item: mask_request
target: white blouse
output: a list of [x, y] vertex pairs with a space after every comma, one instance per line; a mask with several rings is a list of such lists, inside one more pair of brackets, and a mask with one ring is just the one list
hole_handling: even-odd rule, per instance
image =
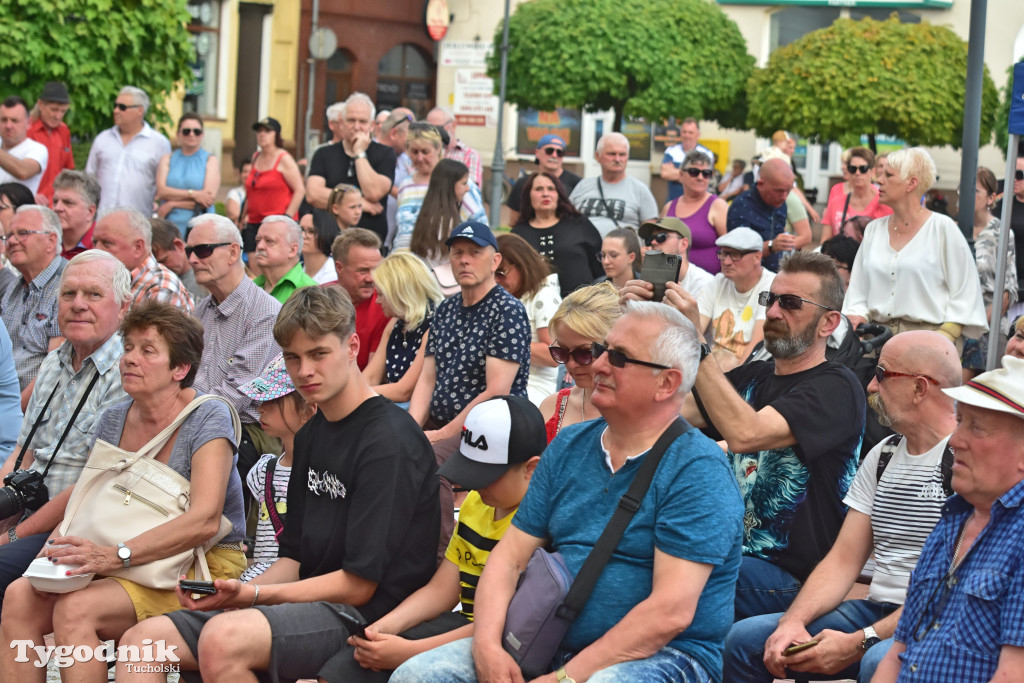
[[842, 312], [847, 316], [859, 316], [871, 321], [882, 322], [900, 318], [911, 321], [935, 324], [957, 323], [963, 326], [962, 335], [975, 339], [987, 330], [980, 281], [975, 261], [964, 237], [951, 218], [933, 212], [921, 228], [901, 250], [894, 250], [889, 243], [889, 216], [877, 219], [867, 225], [862, 243], [854, 262]]

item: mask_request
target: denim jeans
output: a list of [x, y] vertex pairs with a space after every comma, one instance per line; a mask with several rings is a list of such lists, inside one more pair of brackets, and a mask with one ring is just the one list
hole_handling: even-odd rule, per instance
[[784, 612], [791, 604], [800, 590], [801, 582], [784, 570], [769, 562], [756, 558], [743, 556], [736, 586], [735, 611], [734, 621], [739, 621], [750, 617], [778, 612]]
[[[688, 655], [671, 647], [665, 647], [647, 659], [619, 663], [599, 671], [587, 680], [591, 683], [618, 683], [622, 681], [642, 681], [646, 683], [710, 683], [711, 679], [707, 672]], [[442, 646], [416, 656], [402, 664], [391, 677], [390, 683], [477, 683], [477, 678], [472, 653], [472, 638], [466, 638]]]
[[[770, 683], [775, 677], [766, 670], [763, 661], [765, 642], [776, 629], [782, 613], [757, 616], [735, 623], [728, 633], [725, 643], [724, 662], [724, 683], [753, 683], [759, 681]], [[812, 636], [826, 629], [851, 633], [877, 622], [897, 609], [898, 605], [867, 600], [850, 600], [842, 603], [834, 610], [816, 619], [807, 626], [807, 630]], [[797, 677], [804, 680], [831, 680], [854, 678], [864, 683], [869, 682], [876, 668], [894, 641], [890, 638], [879, 643], [868, 650], [860, 661], [835, 674], [823, 675], [787, 671], [787, 677]]]

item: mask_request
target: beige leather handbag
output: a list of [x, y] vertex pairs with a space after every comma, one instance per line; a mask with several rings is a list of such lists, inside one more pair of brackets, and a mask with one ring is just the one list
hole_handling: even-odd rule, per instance
[[[223, 398], [212, 395], [203, 395], [196, 398], [163, 430], [137, 452], [128, 452], [101, 440], [96, 441], [67, 506], [58, 534], [82, 537], [102, 546], [115, 546], [182, 515], [190, 508], [190, 482], [168, 466], [154, 459], [189, 414], [205, 402], [213, 400], [223, 401], [230, 410], [237, 445], [241, 436], [241, 424], [235, 409]], [[222, 515], [218, 533], [200, 546], [165, 558], [109, 572], [108, 576], [120, 577], [151, 588], [173, 591], [180, 577], [196, 564], [195, 579], [210, 580], [205, 553], [233, 530], [233, 524]]]

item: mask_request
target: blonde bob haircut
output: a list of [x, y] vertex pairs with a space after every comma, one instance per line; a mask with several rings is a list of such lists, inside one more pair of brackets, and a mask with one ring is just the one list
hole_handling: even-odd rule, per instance
[[424, 321], [429, 307], [439, 304], [444, 298], [435, 277], [422, 260], [410, 252], [397, 252], [390, 255], [381, 261], [373, 273], [374, 282], [381, 294], [385, 297], [398, 318], [404, 321], [407, 329], [415, 329]]
[[931, 156], [922, 147], [915, 147], [897, 150], [891, 153], [886, 157], [887, 164], [901, 180], [908, 180], [912, 177], [918, 179], [917, 194], [922, 195], [932, 187], [936, 179], [936, 166]]
[[603, 341], [611, 328], [621, 315], [618, 292], [610, 281], [599, 284], [580, 287], [565, 297], [554, 315], [549, 322], [549, 331], [556, 341], [560, 330], [564, 326], [582, 336], [595, 341]]

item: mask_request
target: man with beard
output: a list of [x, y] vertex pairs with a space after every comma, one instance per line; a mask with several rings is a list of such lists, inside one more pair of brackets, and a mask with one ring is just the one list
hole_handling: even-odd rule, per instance
[[[946, 337], [934, 331], [910, 331], [895, 336], [882, 348], [875, 378], [868, 387], [870, 404], [884, 423], [901, 433], [873, 447], [862, 464], [844, 502], [850, 507], [833, 547], [808, 579], [786, 613], [767, 614], [735, 623], [726, 640], [725, 681], [751, 683], [810, 674], [811, 678], [871, 680], [875, 670], [893, 642], [892, 637], [904, 603], [911, 572], [947, 498], [951, 473], [946, 444], [956, 426], [955, 403], [942, 389], [961, 385], [961, 370], [956, 349]], [[866, 600], [844, 600], [872, 553], [876, 563]], [[787, 656], [782, 653], [789, 647], [812, 640], [819, 641], [815, 647]]]
[[[682, 414], [695, 426], [705, 428], [712, 437], [724, 440], [739, 481], [746, 507], [743, 556], [735, 603], [736, 619], [786, 610], [809, 575], [830, 549], [844, 519], [843, 499], [855, 475], [866, 410], [864, 393], [856, 377], [847, 367], [825, 359], [826, 340], [841, 321], [842, 284], [831, 258], [811, 252], [795, 252], [786, 259], [768, 291], [761, 291], [758, 303], [766, 308], [765, 345], [774, 359], [750, 362], [724, 374], [714, 358], [704, 360]], [[671, 282], [664, 301], [676, 307], [697, 324], [700, 318], [695, 298]]]

